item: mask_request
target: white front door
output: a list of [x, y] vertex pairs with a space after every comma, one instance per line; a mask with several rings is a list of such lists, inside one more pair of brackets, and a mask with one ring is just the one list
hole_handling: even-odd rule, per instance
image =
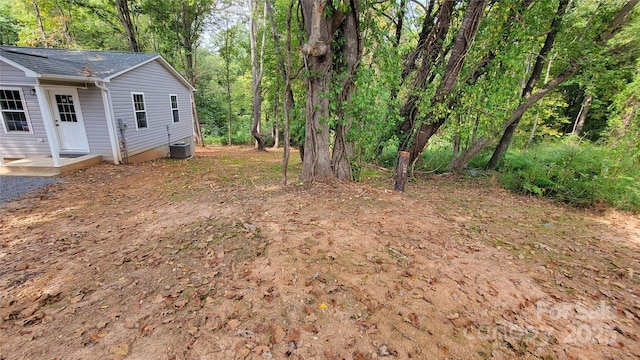
[[62, 90], [57, 89], [49, 91], [49, 95], [53, 112], [52, 113], [55, 123], [61, 150], [63, 152], [76, 152], [89, 153], [89, 148], [88, 141], [77, 93], [76, 89]]

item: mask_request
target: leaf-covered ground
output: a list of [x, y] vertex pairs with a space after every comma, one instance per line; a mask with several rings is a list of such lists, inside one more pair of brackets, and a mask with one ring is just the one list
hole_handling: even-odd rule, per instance
[[340, 183], [307, 187], [294, 184], [300, 167], [296, 152], [291, 172], [292, 186], [280, 186], [281, 151], [257, 153], [252, 149], [212, 147], [198, 150], [197, 158], [186, 161], [164, 160], [138, 165], [101, 165], [65, 177], [63, 181], [0, 206], [0, 359], [423, 359], [634, 359], [640, 357], [640, 218], [615, 212], [601, 214], [575, 210], [545, 201], [517, 196], [501, 189], [490, 180], [439, 177], [412, 182], [405, 194], [393, 192], [389, 175], [369, 171], [364, 183]]

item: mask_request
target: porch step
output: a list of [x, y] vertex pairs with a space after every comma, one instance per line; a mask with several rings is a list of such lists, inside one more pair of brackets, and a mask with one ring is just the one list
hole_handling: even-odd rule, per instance
[[98, 164], [102, 162], [102, 155], [86, 155], [76, 158], [60, 158], [61, 165], [57, 167], [53, 165], [53, 159], [41, 157], [28, 158], [7, 162], [0, 167], [0, 176], [26, 176], [49, 177], [60, 176], [70, 172], [89, 167]]

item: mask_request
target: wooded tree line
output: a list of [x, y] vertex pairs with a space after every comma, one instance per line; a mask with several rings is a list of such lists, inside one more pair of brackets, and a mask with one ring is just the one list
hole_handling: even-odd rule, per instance
[[392, 167], [399, 151], [409, 151], [411, 165], [420, 168], [428, 149], [445, 149], [448, 155], [439, 171], [464, 172], [472, 163], [496, 170], [508, 149], [522, 149], [571, 137], [577, 141], [595, 141], [615, 153], [630, 154], [639, 161], [640, 26], [638, 0], [287, 0], [0, 0], [0, 39], [3, 44], [160, 52], [198, 88], [196, 103], [205, 136], [220, 137], [226, 143], [254, 139], [260, 149], [284, 139], [286, 168], [289, 141], [303, 149], [302, 181], [360, 178], [364, 164], [373, 163]]

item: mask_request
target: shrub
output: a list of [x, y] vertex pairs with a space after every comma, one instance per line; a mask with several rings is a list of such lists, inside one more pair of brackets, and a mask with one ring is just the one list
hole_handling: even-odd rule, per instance
[[501, 165], [501, 180], [506, 188], [517, 192], [550, 197], [575, 206], [594, 206], [605, 205], [636, 212], [640, 211], [640, 170], [632, 157], [615, 156], [611, 149], [586, 142], [578, 143], [570, 139], [562, 142], [553, 144], [541, 144], [529, 151], [516, 150], [507, 153]]

